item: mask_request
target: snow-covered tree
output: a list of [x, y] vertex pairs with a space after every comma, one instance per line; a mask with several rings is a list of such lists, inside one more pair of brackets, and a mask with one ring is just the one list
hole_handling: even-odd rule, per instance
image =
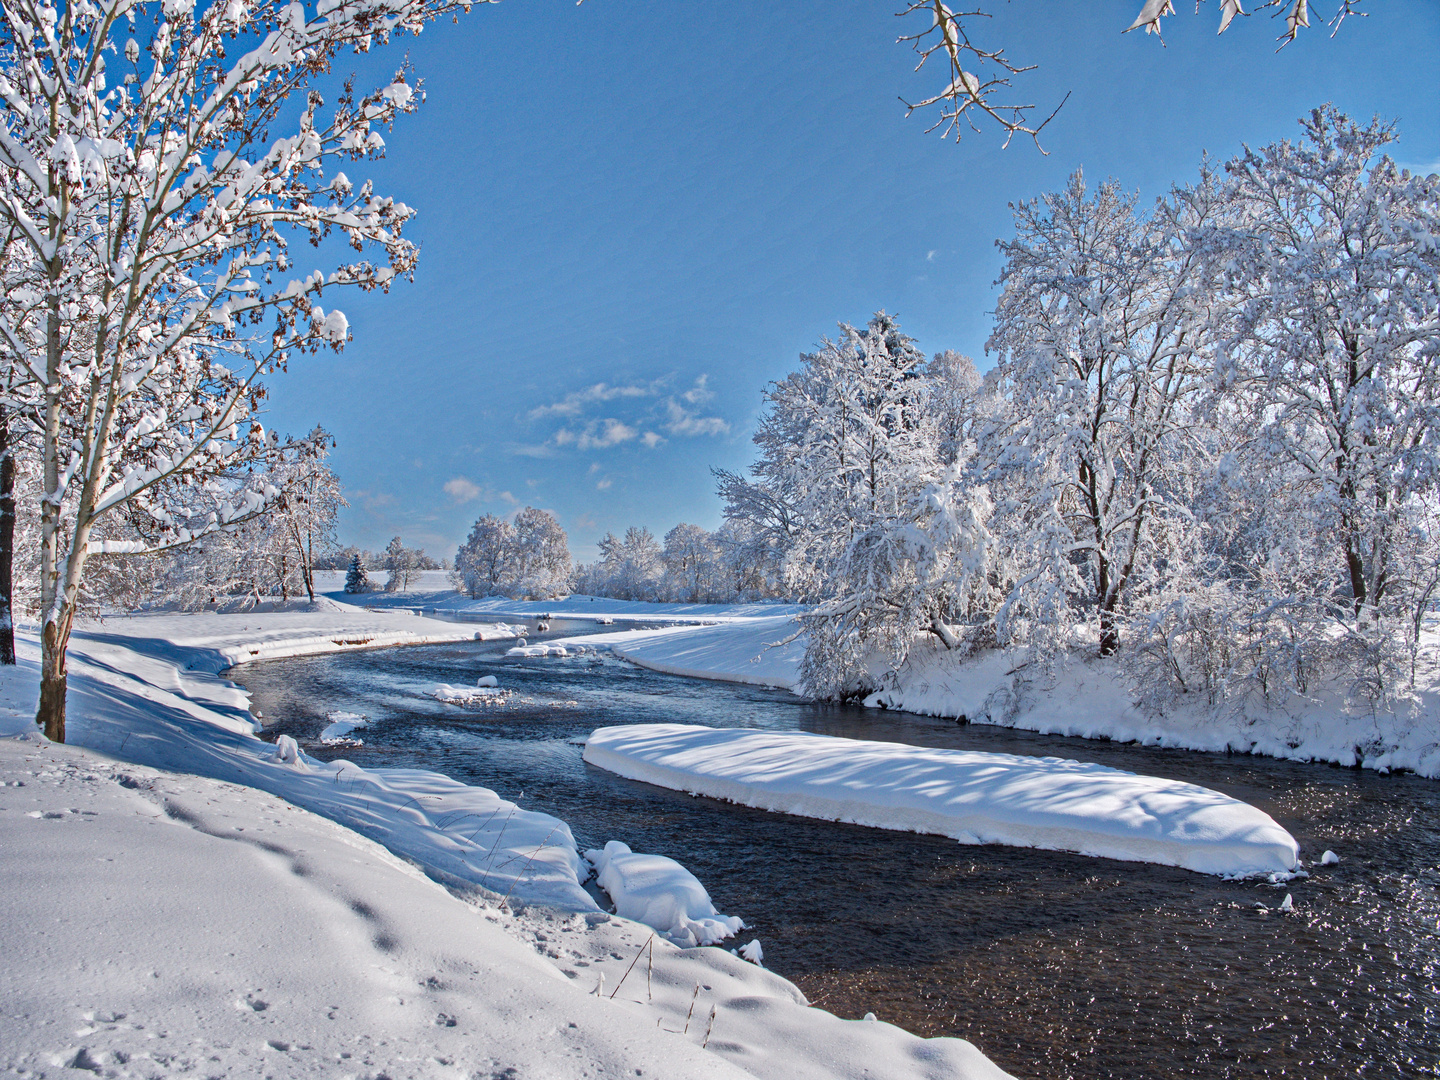
[[528, 506], [516, 514], [513, 524], [513, 547], [505, 578], [506, 592], [515, 598], [548, 599], [564, 596], [569, 593], [572, 574], [572, 562], [566, 533], [552, 513]]
[[799, 675], [802, 692], [821, 699], [846, 697], [872, 689], [887, 673], [901, 666], [921, 636], [932, 633], [950, 649], [961, 643], [950, 624], [983, 622], [990, 613], [994, 599], [988, 579], [991, 541], [986, 526], [989, 508], [987, 492], [966, 482], [961, 468], [940, 466], [936, 460], [918, 456], [903, 463], [894, 481], [895, 502], [852, 533], [835, 568], [829, 598], [801, 618], [808, 635]]
[[423, 556], [423, 550], [406, 547], [400, 536], [395, 536], [387, 545], [384, 555], [384, 566], [389, 573], [385, 587], [386, 593], [407, 590], [411, 579], [419, 569]]
[[801, 356], [800, 369], [767, 388], [767, 409], [756, 437], [764, 462], [753, 469], [792, 507], [798, 525], [787, 563], [787, 577], [797, 596], [821, 600], [831, 593], [833, 573], [850, 538], [878, 517], [895, 510], [901, 496], [895, 485], [905, 462], [915, 459], [926, 437], [922, 429], [928, 387], [921, 374], [926, 358], [891, 316], [879, 311], [863, 331], [842, 322], [839, 341], [824, 341], [819, 351]]
[[456, 587], [472, 598], [499, 594], [502, 590], [515, 545], [515, 531], [510, 522], [487, 513], [475, 522], [466, 541], [457, 551], [454, 566], [450, 576]]
[[344, 591], [348, 594], [360, 594], [370, 591], [370, 586], [367, 569], [360, 553], [356, 552], [352, 556], [347, 570]]
[[722, 601], [728, 592], [719, 547], [711, 533], [696, 525], [681, 522], [665, 534], [661, 559], [665, 569], [659, 592], [661, 597], [668, 601], [695, 603]]
[[1307, 691], [1320, 678], [1338, 679], [1347, 694], [1372, 704], [1391, 694], [1415, 665], [1419, 623], [1433, 596], [1437, 420], [1440, 402], [1440, 257], [1436, 254], [1437, 188], [1431, 180], [1403, 175], [1382, 152], [1395, 135], [1389, 124], [1357, 125], [1327, 106], [1304, 122], [1304, 138], [1245, 152], [1227, 166], [1229, 218], [1197, 232], [1192, 242], [1210, 255], [1221, 274], [1217, 323], [1223, 344], [1216, 361], [1212, 410], [1227, 452], [1216, 480], [1200, 489], [1193, 549], [1208, 565], [1200, 576], [1168, 572], [1148, 625], [1145, 648], [1177, 687], [1215, 695], [1255, 690], [1266, 698]]
[[1238, 208], [1237, 222], [1208, 236], [1225, 271], [1231, 347], [1220, 375], [1240, 393], [1252, 393], [1256, 430], [1247, 450], [1269, 483], [1258, 489], [1293, 500], [1306, 531], [1317, 537], [1356, 617], [1379, 613], [1388, 598], [1397, 551], [1411, 534], [1413, 508], [1436, 488], [1440, 459], [1440, 184], [1402, 172], [1383, 152], [1395, 137], [1394, 126], [1374, 121], [1362, 127], [1327, 105], [1303, 122], [1304, 139], [1247, 151], [1227, 166], [1231, 179], [1224, 196]]
[[923, 372], [929, 384], [928, 415], [935, 426], [934, 435], [940, 460], [943, 464], [954, 465], [970, 460], [978, 424], [985, 415], [988, 403], [994, 392], [984, 390], [984, 381], [971, 358], [950, 349], [934, 355]]
[[1208, 226], [1218, 209], [1211, 181], [1143, 216], [1113, 180], [1089, 194], [1078, 171], [1063, 190], [1015, 207], [1017, 237], [1000, 245], [1006, 259], [994, 331], [987, 347], [1000, 353], [994, 381], [1002, 402], [981, 436], [981, 474], [994, 494], [996, 542], [1016, 560], [1015, 583], [998, 615], [1003, 636], [1066, 634], [1077, 617], [1095, 620], [1101, 655], [1113, 653], [1120, 645], [1119, 611], [1135, 578], [1147, 575], [1167, 526], [1185, 521], [1194, 470], [1204, 468], [1205, 434], [1195, 407], [1212, 367], [1207, 334], [1213, 295], [1203, 278], [1206, 263], [1183, 242], [1183, 232]]
[[952, 646], [959, 640], [949, 624], [974, 620], [989, 598], [987, 494], [967, 476], [981, 384], [972, 362], [949, 352], [929, 361], [891, 316], [879, 311], [863, 330], [842, 323], [840, 337], [801, 357], [800, 369], [766, 389], [766, 409], [754, 440], [762, 451], [749, 479], [718, 473], [729, 525], [752, 530], [730, 553], [743, 555], [758, 536], [783, 549], [786, 591], [818, 605], [804, 619], [808, 646], [799, 672], [805, 692], [818, 697], [846, 696], [866, 688], [876, 664], [882, 669], [902, 664], [918, 634], [931, 633]]
[[711, 536], [718, 550], [719, 567], [725, 582], [721, 599], [775, 599], [789, 596], [785, 583], [783, 551], [777, 551], [762, 530], [740, 515], [729, 516]]
[[754, 480], [724, 469], [712, 469], [726, 524], [717, 536], [736, 592], [758, 596], [779, 595], [784, 592], [784, 567], [799, 530], [799, 522], [789, 501], [791, 494], [773, 467], [778, 463], [764, 453], [751, 469]]
[[284, 546], [293, 553], [295, 568], [310, 600], [315, 599], [313, 574], [318, 561], [335, 548], [335, 526], [339, 510], [348, 505], [342, 494], [341, 483], [326, 462], [334, 440], [318, 425], [306, 439], [283, 457], [274, 471], [274, 482], [283, 494], [267, 516], [270, 528], [278, 533]]
[[[341, 0], [307, 11], [289, 0], [250, 3], [108, 0], [56, 8], [40, 0], [15, 0], [0, 7], [0, 223], [17, 241], [0, 331], [7, 364], [22, 366], [36, 384], [42, 440], [42, 664], [39, 721], [54, 740], [64, 738], [65, 653], [88, 559], [98, 523], [121, 508], [152, 518], [158, 542], [130, 541], [130, 553], [179, 545], [258, 513], [277, 495], [215, 481], [266, 457], [274, 446], [254, 421], [260, 373], [282, 366], [297, 352], [343, 345], [349, 334], [344, 315], [320, 306], [322, 291], [348, 285], [381, 289], [413, 269], [416, 249], [400, 236], [411, 209], [325, 168], [338, 158], [365, 159], [384, 149], [377, 129], [416, 107], [420, 98], [402, 75], [367, 94], [342, 87], [327, 119], [313, 84], [343, 47], [366, 50], [469, 0]], [[330, 271], [293, 276], [286, 237], [297, 233], [316, 242], [334, 230], [356, 250], [357, 258]], [[166, 496], [173, 478], [188, 488], [183, 504]]]
[[589, 568], [585, 578], [586, 588], [600, 595], [629, 600], [653, 601], [659, 596], [664, 570], [661, 547], [646, 527], [628, 527], [622, 539], [609, 531], [598, 542], [600, 560]]

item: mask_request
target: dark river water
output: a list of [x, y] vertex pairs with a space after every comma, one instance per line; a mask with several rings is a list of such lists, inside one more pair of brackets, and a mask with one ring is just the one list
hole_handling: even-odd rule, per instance
[[[766, 965], [794, 981], [816, 1004], [849, 1019], [870, 1012], [919, 1034], [966, 1037], [1006, 1070], [1021, 1078], [1440, 1077], [1440, 782], [1340, 768], [1068, 739], [893, 713], [803, 703], [786, 693], [659, 675], [610, 658], [507, 659], [504, 643], [476, 642], [252, 663], [227, 673], [250, 690], [273, 735], [290, 733], [315, 757], [343, 756], [363, 766], [420, 765], [484, 787], [568, 821], [582, 849], [614, 839], [682, 861], [707, 887], [720, 911], [741, 915], [764, 946]], [[1229, 882], [1182, 870], [848, 826], [758, 811], [627, 781], [585, 764], [574, 740], [603, 725], [650, 721], [797, 730], [923, 745], [1072, 758], [1203, 784], [1262, 807], [1297, 837], [1307, 864], [1332, 848], [1341, 859], [1283, 887]], [[467, 711], [430, 698], [437, 683], [472, 684], [485, 673], [516, 693], [504, 707]], [[317, 739], [332, 709], [367, 715], [363, 747], [324, 748]], [[1287, 892], [1294, 895], [1293, 913], [1274, 911]]]

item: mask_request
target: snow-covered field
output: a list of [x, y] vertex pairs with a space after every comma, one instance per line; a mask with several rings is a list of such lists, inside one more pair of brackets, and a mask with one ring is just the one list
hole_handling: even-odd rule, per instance
[[846, 739], [810, 733], [711, 728], [668, 723], [602, 727], [589, 736], [585, 761], [631, 779], [768, 810], [897, 830], [945, 835], [973, 845], [994, 843], [1156, 863], [1225, 876], [1271, 876], [1288, 874], [1298, 868], [1298, 847], [1294, 839], [1263, 811], [1218, 792], [1188, 783], [1134, 774], [1090, 763]]
[[[377, 591], [347, 598], [343, 593], [345, 573], [341, 571], [316, 571], [316, 590], [338, 600], [348, 600], [374, 609], [397, 608], [424, 608], [446, 613], [502, 619], [507, 618], [534, 620], [544, 617], [572, 619], [615, 620], [664, 623], [681, 622], [692, 623], [725, 621], [794, 614], [806, 609], [800, 605], [780, 603], [693, 604], [629, 601], [575, 594], [558, 600], [519, 601], [500, 596], [472, 599], [455, 591], [444, 571], [425, 571], [412, 576], [411, 587], [403, 592], [389, 593]], [[372, 585], [382, 586], [386, 576], [383, 571], [372, 574]]]
[[[322, 603], [317, 610], [115, 618], [78, 628], [71, 650], [69, 746], [48, 745], [31, 728], [38, 675], [34, 636], [20, 634], [21, 665], [0, 675], [0, 762], [0, 1064], [18, 1076], [84, 1070], [107, 1076], [547, 1077], [992, 1078], [1005, 1075], [962, 1039], [923, 1040], [885, 1023], [846, 1021], [814, 1008], [785, 980], [720, 948], [680, 949], [641, 923], [604, 914], [578, 882], [587, 873], [565, 823], [424, 770], [363, 770], [342, 760], [325, 764], [256, 737], [243, 692], [213, 674], [237, 659], [473, 636], [475, 627]], [[677, 865], [652, 899], [694, 913], [697, 883]], [[638, 895], [645, 886], [639, 865], [617, 889]]]

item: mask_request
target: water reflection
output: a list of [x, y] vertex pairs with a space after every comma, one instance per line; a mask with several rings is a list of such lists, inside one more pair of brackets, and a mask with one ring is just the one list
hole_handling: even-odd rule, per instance
[[[249, 688], [275, 731], [293, 734], [316, 756], [342, 755], [362, 765], [431, 767], [566, 819], [583, 847], [614, 839], [680, 859], [706, 884], [721, 911], [742, 915], [765, 945], [766, 964], [796, 981], [816, 1003], [849, 1018], [871, 1012], [923, 1035], [963, 1035], [1019, 1077], [1397, 1077], [1440, 1072], [1440, 785], [1432, 781], [1253, 758], [1114, 745], [857, 709], [806, 705], [784, 693], [661, 676], [606, 657], [511, 661], [500, 646], [475, 643], [254, 663], [229, 673]], [[990, 846], [792, 818], [649, 787], [584, 765], [577, 740], [600, 724], [672, 722], [803, 730], [924, 745], [1077, 758], [1202, 784], [1261, 806], [1296, 836], [1308, 861], [1332, 847], [1343, 859], [1279, 890], [1263, 884], [1229, 883], [1176, 869]], [[488, 673], [516, 693], [504, 707], [465, 710], [429, 697], [439, 683], [468, 684]], [[365, 747], [328, 751], [314, 743], [329, 710], [366, 714]], [[1293, 915], [1272, 911], [1288, 890], [1295, 898]]]

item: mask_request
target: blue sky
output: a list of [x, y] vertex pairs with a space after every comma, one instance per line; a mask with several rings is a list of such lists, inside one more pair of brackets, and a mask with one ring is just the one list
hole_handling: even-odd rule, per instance
[[[296, 434], [322, 422], [339, 440], [333, 459], [352, 505], [341, 517], [341, 540], [378, 548], [393, 534], [449, 557], [476, 517], [533, 504], [556, 512], [582, 559], [602, 532], [641, 523], [659, 535], [679, 521], [719, 524], [710, 467], [744, 468], [763, 389], [841, 320], [858, 324], [883, 307], [930, 353], [949, 347], [983, 358], [999, 262], [994, 240], [1011, 232], [1009, 204], [1056, 188], [1078, 166], [1094, 181], [1112, 175], [1147, 199], [1193, 177], [1203, 150], [1222, 161], [1240, 148], [1295, 135], [1297, 118], [1326, 100], [1361, 118], [1377, 114], [1400, 122], [1399, 161], [1440, 169], [1440, 4], [1430, 0], [1371, 0], [1369, 18], [1348, 20], [1334, 41], [1319, 24], [1276, 55], [1277, 23], [1264, 15], [1237, 21], [1218, 39], [1213, 2], [1197, 18], [1188, 0], [1166, 24], [1166, 46], [1140, 33], [1123, 34], [1141, 0], [996, 0], [979, 37], [1038, 69], [1016, 79], [1016, 95], [1047, 110], [1072, 93], [1037, 150], [1027, 140], [1002, 150], [996, 129], [946, 143], [900, 103], [936, 92], [941, 72], [915, 74], [896, 0], [831, 1], [505, 0], [361, 57], [342, 57], [336, 71], [382, 83], [407, 55], [424, 82], [427, 104], [387, 133], [388, 159], [346, 169], [420, 210], [408, 234], [423, 246], [417, 278], [384, 296], [326, 297], [349, 315], [355, 340], [338, 356], [300, 357], [271, 383], [270, 424]], [[1315, 15], [1328, 16], [1334, 0], [1316, 0]]]

